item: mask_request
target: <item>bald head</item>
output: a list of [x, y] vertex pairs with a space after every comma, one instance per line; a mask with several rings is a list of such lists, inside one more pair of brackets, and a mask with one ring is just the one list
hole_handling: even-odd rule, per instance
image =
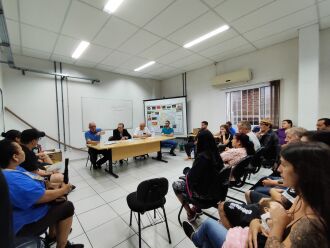
[[140, 130], [144, 130], [144, 129], [146, 125], [146, 123], [144, 122], [142, 122], [139, 124]]
[[90, 122], [89, 125], [89, 130], [92, 132], [96, 132], [96, 123], [94, 122]]

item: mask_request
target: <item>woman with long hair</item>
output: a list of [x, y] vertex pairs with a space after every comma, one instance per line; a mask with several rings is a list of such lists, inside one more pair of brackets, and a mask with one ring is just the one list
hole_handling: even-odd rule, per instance
[[[220, 156], [218, 152], [216, 144], [212, 133], [208, 130], [204, 130], [199, 133], [197, 141], [197, 155], [191, 169], [186, 173], [186, 181], [181, 180], [174, 182], [172, 186], [177, 197], [181, 203], [187, 202], [185, 200], [185, 196], [191, 197], [193, 196], [197, 198], [205, 199], [209, 199], [214, 197], [214, 189], [213, 184], [216, 180], [216, 175], [215, 171], [219, 172], [224, 166]], [[198, 209], [190, 208], [189, 204], [183, 204], [186, 211], [190, 222], [194, 221], [197, 217]]]
[[228, 149], [220, 154], [221, 157], [226, 166], [232, 167], [238, 164], [239, 161], [248, 155], [253, 155], [255, 154], [254, 145], [246, 134], [240, 133], [236, 133], [232, 141], [233, 147], [234, 148]]
[[219, 145], [224, 147], [228, 147], [230, 148], [232, 147], [232, 143], [233, 135], [230, 133], [229, 126], [225, 124], [224, 124], [220, 126], [220, 128], [219, 132], [214, 135], [217, 136], [219, 141]]
[[281, 153], [281, 164], [279, 169], [285, 183], [296, 190], [297, 196], [291, 208], [287, 212], [280, 203], [275, 203], [270, 206], [270, 213], [271, 223], [268, 227], [258, 219], [252, 220], [248, 229], [240, 230], [239, 235], [233, 235], [235, 229], [232, 228], [228, 230], [213, 220], [206, 220], [199, 229], [195, 232], [192, 226], [187, 222], [183, 222], [183, 227], [186, 234], [193, 242], [198, 247], [229, 247], [229, 244], [239, 241], [242, 244], [246, 243], [248, 247], [261, 247], [262, 240], [266, 237], [266, 242], [265, 247], [269, 248], [278, 247], [295, 247], [322, 248], [329, 247], [330, 241], [330, 210], [330, 186], [330, 151], [329, 147], [322, 143], [293, 143], [284, 148]]

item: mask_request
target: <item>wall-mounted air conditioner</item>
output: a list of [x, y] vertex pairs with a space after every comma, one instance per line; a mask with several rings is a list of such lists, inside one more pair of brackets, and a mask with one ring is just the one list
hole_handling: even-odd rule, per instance
[[246, 82], [251, 80], [252, 78], [252, 71], [249, 69], [242, 69], [240, 70], [223, 74], [219, 75], [212, 79], [212, 84], [215, 85], [222, 85], [241, 82]]

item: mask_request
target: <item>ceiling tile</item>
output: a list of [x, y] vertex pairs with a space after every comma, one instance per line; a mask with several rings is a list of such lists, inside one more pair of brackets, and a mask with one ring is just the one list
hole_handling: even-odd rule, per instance
[[229, 50], [248, 44], [246, 40], [243, 38], [239, 36], [232, 39], [226, 41], [215, 46], [204, 50], [199, 53], [207, 57], [211, 57], [210, 58], [226, 51]]
[[181, 68], [192, 64], [195, 63], [200, 62], [204, 61], [202, 62], [208, 61], [208, 63], [212, 63], [212, 61], [204, 58], [204, 57], [201, 56], [196, 54], [193, 54], [184, 58], [171, 63], [171, 66], [173, 66], [177, 68]]
[[275, 0], [248, 0], [250, 1], [242, 0], [229, 0], [231, 1], [226, 1], [220, 5], [215, 8], [215, 11], [221, 15], [224, 19], [230, 22], [239, 18], [242, 16], [247, 14], [274, 1]]
[[184, 68], [186, 71], [190, 71], [204, 67], [212, 64], [213, 61], [208, 60], [204, 59], [205, 60], [202, 60], [198, 62], [193, 63], [186, 66], [184, 66]]
[[56, 54], [52, 54], [51, 59], [53, 61], [65, 63], [70, 64], [74, 64], [75, 60], [71, 57], [60, 55]]
[[98, 35], [93, 42], [100, 45], [111, 48], [116, 48], [122, 44], [124, 42], [138, 30], [137, 27], [134, 26], [130, 24], [115, 17], [111, 17], [109, 21]]
[[318, 3], [319, 12], [320, 18], [321, 18], [325, 17], [330, 16], [330, 0], [326, 0], [328, 1], [325, 1]]
[[131, 37], [123, 44], [118, 49], [134, 55], [141, 52], [146, 49], [148, 48], [155, 43], [160, 40], [160, 38], [148, 32], [143, 30], [139, 30], [136, 34]]
[[188, 23], [202, 14], [207, 11], [207, 7], [198, 0], [178, 0], [149, 23], [144, 27], [148, 30], [154, 33], [164, 37], [168, 35], [184, 25]]
[[93, 63], [93, 62], [80, 59], [76, 61], [75, 64], [75, 65], [79, 66], [92, 68], [93, 67], [96, 65], [96, 62]]
[[93, 38], [99, 31], [109, 17], [108, 14], [100, 10], [98, 10], [83, 3], [77, 1], [73, 1], [64, 24], [62, 31], [62, 33], [73, 37], [82, 40], [91, 41]]
[[114, 71], [115, 67], [102, 64], [99, 64], [95, 66], [97, 67], [95, 68], [106, 71], [111, 71], [109, 72]]
[[149, 60], [143, 58], [135, 57], [131, 57], [131, 58], [120, 65], [119, 67], [123, 68], [133, 71], [135, 71], [133, 70], [149, 62]]
[[299, 28], [317, 21], [317, 12], [315, 6], [311, 7], [303, 10], [278, 20], [270, 23], [245, 34], [244, 35], [248, 40], [253, 41], [261, 39], [265, 37], [273, 35], [295, 27]]
[[298, 37], [298, 31], [295, 27], [294, 29], [287, 30], [283, 32], [270, 36], [266, 37], [266, 38], [255, 41], [253, 43], [256, 47], [260, 49], [263, 48], [288, 40]]
[[139, 56], [153, 60], [154, 60], [160, 57], [161, 56], [166, 54], [180, 47], [176, 45], [165, 40], [161, 40], [146, 50], [139, 54]]
[[18, 20], [18, 4], [17, 0], [2, 0], [2, 1], [4, 12], [6, 18], [10, 18], [14, 20]]
[[109, 66], [114, 66], [114, 67], [118, 66], [130, 58], [131, 56], [124, 53], [118, 52], [119, 51], [115, 51], [109, 55], [106, 59], [100, 63]]
[[50, 53], [42, 52], [38, 50], [28, 48], [24, 48], [23, 46], [22, 51], [22, 53], [23, 55], [31, 57], [44, 59], [49, 60], [51, 54]]
[[103, 9], [105, 5], [108, 1], [109, 0], [81, 0], [79, 1], [84, 2], [101, 10], [103, 10]]
[[20, 1], [20, 17], [22, 22], [49, 30], [55, 32], [59, 32], [62, 24], [64, 20], [65, 14], [70, 2], [66, 0], [55, 0], [57, 1], [49, 0], [30, 0], [28, 1]]
[[252, 13], [245, 16], [232, 23], [232, 24], [239, 32], [244, 33], [266, 24], [303, 9], [309, 6], [314, 5], [314, 0], [289, 0], [291, 1], [283, 0], [278, 0], [261, 8], [257, 10]]
[[6, 23], [9, 36], [9, 40], [11, 45], [16, 45], [20, 46], [20, 40], [19, 27], [19, 23], [14, 21], [12, 21], [8, 19], [6, 19]]
[[[21, 54], [21, 47], [16, 45], [11, 45], [11, 50], [13, 54]], [[14, 59], [15, 61], [15, 58]]]
[[320, 20], [320, 25], [321, 29], [325, 29], [330, 27], [330, 16], [322, 18]]
[[221, 26], [226, 24], [222, 19], [212, 12], [208, 12], [203, 15], [197, 19], [180, 29], [175, 32], [169, 36], [167, 38], [172, 41], [176, 42], [177, 44], [184, 45], [184, 44], [193, 40]]
[[143, 26], [150, 20], [159, 13], [165, 8], [172, 2], [175, 0], [137, 0], [139, 1], [133, 0], [125, 0], [114, 14], [115, 15], [120, 17], [126, 20], [139, 26]]
[[226, 0], [201, 0], [211, 7], [214, 7], [225, 1]]
[[255, 51], [257, 50], [252, 46], [253, 45], [247, 44], [246, 45], [239, 47], [238, 47], [234, 49], [225, 51], [212, 57], [213, 60], [217, 61], [217, 62], [226, 60], [234, 57], [241, 56], [241, 55]]
[[177, 48], [179, 49], [174, 50], [171, 52], [157, 59], [157, 61], [158, 61], [163, 64], [170, 64], [170, 63], [188, 56], [193, 54], [193, 53], [186, 49], [182, 48]]
[[81, 59], [85, 61], [98, 63], [106, 58], [112, 51], [112, 50], [105, 48], [101, 47], [91, 44], [81, 56], [78, 60], [78, 61]]
[[40, 29], [36, 28], [23, 24], [21, 24], [22, 46], [23, 46], [27, 48], [38, 50], [51, 53], [54, 47], [57, 36], [55, 33], [50, 32]]
[[64, 36], [60, 36], [56, 44], [54, 51], [55, 54], [59, 55], [63, 55], [69, 57], [71, 57], [72, 54], [80, 42], [80, 40], [74, 39], [70, 37]]
[[[157, 65], [159, 66], [145, 71], [151, 75], [157, 76], [161, 74], [170, 72], [174, 70], [176, 68], [171, 67], [158, 64]], [[146, 69], [148, 69], [147, 67]]]

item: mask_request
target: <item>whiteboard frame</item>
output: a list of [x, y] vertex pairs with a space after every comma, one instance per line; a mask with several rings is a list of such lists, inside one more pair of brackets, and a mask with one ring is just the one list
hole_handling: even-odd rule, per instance
[[186, 121], [186, 128], [185, 126], [186, 133], [181, 134], [177, 135], [174, 136], [179, 137], [187, 137], [188, 133], [188, 113], [187, 96], [185, 95], [182, 96], [168, 97], [157, 98], [153, 99], [149, 99], [143, 100], [144, 108], [144, 115], [145, 123], [147, 123], [146, 115], [145, 110], [146, 112], [145, 102], [150, 101], [164, 100], [168, 100], [178, 98], [185, 98], [186, 110], [186, 117], [185, 115]]
[[[130, 102], [132, 106], [131, 119], [132, 121], [131, 126], [125, 126], [125, 129], [133, 129], [133, 111], [134, 113], [133, 106], [134, 108], [133, 100], [123, 99], [115, 99], [107, 98], [89, 97], [81, 96], [81, 104], [82, 128], [83, 132], [85, 132], [89, 130], [85, 128], [87, 127], [84, 127], [84, 121], [83, 104], [83, 98], [95, 99], [102, 100], [117, 100]], [[112, 129], [111, 128], [105, 129], [101, 129], [104, 130], [112, 130], [117, 129], [115, 127]]]

